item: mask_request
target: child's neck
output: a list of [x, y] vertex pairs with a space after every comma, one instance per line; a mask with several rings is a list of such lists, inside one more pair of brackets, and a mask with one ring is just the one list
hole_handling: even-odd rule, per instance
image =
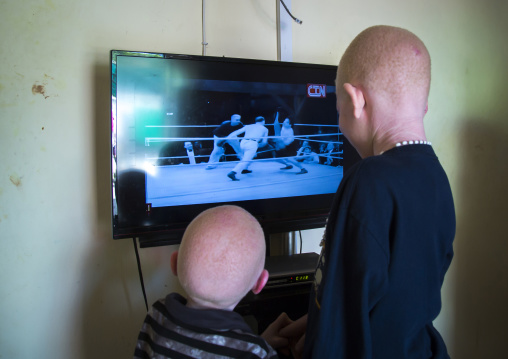
[[228, 306], [230, 307], [225, 307], [213, 302], [198, 300], [189, 297], [187, 300], [186, 306], [190, 308], [201, 310], [213, 309], [231, 311], [235, 308], [236, 305]]

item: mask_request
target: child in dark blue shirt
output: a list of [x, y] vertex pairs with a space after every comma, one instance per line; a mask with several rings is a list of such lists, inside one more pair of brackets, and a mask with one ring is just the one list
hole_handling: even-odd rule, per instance
[[455, 213], [451, 189], [446, 175], [425, 134], [423, 120], [427, 110], [430, 81], [430, 56], [423, 42], [408, 30], [388, 26], [374, 26], [360, 33], [347, 48], [338, 67], [336, 82], [340, 129], [362, 157], [345, 175], [338, 189], [325, 231], [322, 252], [318, 266], [308, 316], [280, 330], [277, 335], [291, 339], [294, 356], [308, 358], [388, 359], [403, 358], [449, 358], [444, 341], [432, 323], [441, 310], [441, 286], [453, 255], [452, 245], [455, 234]]

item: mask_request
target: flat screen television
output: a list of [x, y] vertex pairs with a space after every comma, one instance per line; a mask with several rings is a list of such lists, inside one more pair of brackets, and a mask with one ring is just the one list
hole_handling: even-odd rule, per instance
[[[267, 234], [323, 227], [335, 193], [343, 175], [344, 151], [348, 146], [338, 127], [334, 81], [336, 66], [232, 58], [111, 50], [111, 130], [113, 239], [137, 238], [148, 243], [178, 243], [187, 224], [204, 209], [223, 204], [236, 204], [251, 212], [259, 221]], [[265, 140], [257, 138], [258, 146], [256, 155], [242, 173], [237, 173], [234, 180], [228, 175], [244, 156], [240, 141], [250, 141], [240, 135], [229, 138], [218, 130], [221, 124], [234, 122], [234, 129], [254, 124], [261, 115], [264, 119], [264, 125], [268, 130]], [[291, 138], [291, 132], [295, 139], [285, 147], [281, 143]]]

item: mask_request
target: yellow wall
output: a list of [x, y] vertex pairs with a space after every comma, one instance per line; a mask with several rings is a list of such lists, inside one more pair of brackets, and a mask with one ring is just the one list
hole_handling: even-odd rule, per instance
[[[109, 188], [109, 49], [122, 49], [201, 54], [201, 0], [148, 0], [142, 1], [0, 0], [0, 356], [7, 358], [73, 358], [130, 357], [145, 312], [131, 240], [111, 240]], [[433, 58], [433, 80], [426, 124], [427, 133], [450, 178], [456, 202], [458, 230], [455, 245], [456, 255], [443, 287], [443, 311], [437, 322], [453, 358], [498, 358], [508, 356], [508, 308], [507, 224], [508, 146], [508, 43], [508, 2], [500, 0], [365, 1], [348, 4], [330, 0], [292, 0], [293, 13], [303, 21], [303, 25], [293, 24], [293, 61], [336, 64], [349, 41], [365, 27], [382, 23], [410, 28], [426, 42]], [[276, 0], [206, 0], [207, 55], [276, 60]], [[141, 250], [149, 302], [180, 287], [169, 273], [168, 257], [174, 247]], [[320, 231], [306, 233], [314, 238]]]

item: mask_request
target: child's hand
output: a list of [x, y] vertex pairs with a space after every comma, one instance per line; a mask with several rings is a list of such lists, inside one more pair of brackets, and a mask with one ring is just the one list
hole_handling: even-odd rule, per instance
[[305, 339], [305, 335], [308, 315], [304, 315], [304, 316], [286, 326], [279, 331], [279, 336], [288, 338], [291, 351], [293, 358], [298, 359], [302, 358], [303, 352]]
[[267, 328], [261, 335], [268, 343], [271, 347], [278, 351], [287, 356], [290, 354], [291, 350], [289, 340], [288, 338], [280, 335], [281, 330], [294, 322], [288, 317], [286, 313], [282, 313], [274, 322], [270, 324]]

